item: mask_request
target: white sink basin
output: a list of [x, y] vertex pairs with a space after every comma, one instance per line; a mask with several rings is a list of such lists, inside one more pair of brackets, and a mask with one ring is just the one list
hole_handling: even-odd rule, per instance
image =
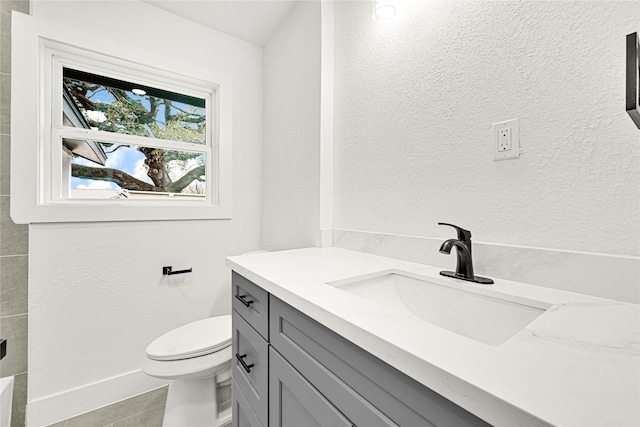
[[483, 343], [494, 346], [501, 345], [552, 306], [543, 302], [502, 294], [491, 290], [485, 285], [477, 285], [464, 282], [454, 285], [446, 282], [454, 279], [422, 276], [407, 272], [393, 270], [345, 279], [328, 284], [357, 296], [392, 309], [397, 310], [421, 320]]

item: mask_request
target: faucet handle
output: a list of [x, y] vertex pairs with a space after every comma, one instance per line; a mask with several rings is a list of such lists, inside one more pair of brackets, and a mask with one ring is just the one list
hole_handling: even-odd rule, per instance
[[453, 224], [439, 222], [438, 225], [442, 225], [449, 226], [455, 228], [457, 232], [458, 238], [461, 242], [468, 243], [471, 241], [471, 232], [468, 230], [462, 228]]

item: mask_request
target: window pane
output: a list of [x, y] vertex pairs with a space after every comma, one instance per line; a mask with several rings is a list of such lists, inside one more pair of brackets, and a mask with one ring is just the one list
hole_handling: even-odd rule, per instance
[[124, 145], [93, 141], [62, 138], [64, 153], [62, 162], [63, 182], [69, 182], [69, 199], [126, 199], [154, 199], [172, 197], [202, 199], [206, 197], [206, 153], [161, 149], [149, 147]]
[[206, 144], [206, 112], [205, 99], [190, 96], [67, 68], [63, 68], [63, 123], [67, 126], [90, 128], [103, 131], [200, 144]]

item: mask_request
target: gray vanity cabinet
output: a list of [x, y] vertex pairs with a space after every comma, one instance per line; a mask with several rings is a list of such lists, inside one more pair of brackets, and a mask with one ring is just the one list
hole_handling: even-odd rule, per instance
[[[257, 333], [235, 306], [233, 315], [234, 353], [248, 349], [252, 356], [247, 355], [242, 361], [254, 363], [258, 359], [256, 375], [262, 375], [267, 366], [268, 390], [259, 390], [251, 385], [249, 376], [238, 360], [234, 361], [234, 426], [255, 426], [256, 421], [263, 427], [358, 426], [362, 427], [397, 426], [417, 427], [422, 426], [489, 426], [484, 421], [456, 405], [275, 297], [268, 294], [267, 312], [259, 316], [268, 328], [264, 335]], [[245, 292], [246, 282], [256, 285], [233, 273], [234, 292]], [[261, 346], [268, 349], [265, 356], [262, 351], [252, 349]], [[243, 310], [252, 310], [251, 306], [242, 305]], [[253, 313], [245, 316], [256, 319]]]
[[233, 425], [239, 427], [262, 427], [262, 425], [259, 421], [254, 411], [236, 382], [233, 380], [233, 406], [232, 413]]
[[269, 425], [281, 427], [324, 426], [341, 426], [350, 427], [354, 425], [324, 396], [275, 350], [270, 348], [270, 369], [269, 392], [270, 399], [269, 420]]
[[268, 372], [269, 368], [268, 357], [268, 344], [238, 313], [235, 309], [232, 314], [232, 343], [233, 347], [232, 374], [235, 383], [241, 391], [257, 417], [263, 425], [267, 426], [268, 404]]

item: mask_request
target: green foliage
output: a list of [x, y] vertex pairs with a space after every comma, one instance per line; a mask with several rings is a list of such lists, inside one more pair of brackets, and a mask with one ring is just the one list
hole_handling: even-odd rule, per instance
[[205, 124], [206, 120], [203, 109], [187, 105], [159, 97], [145, 96], [141, 99], [133, 97], [131, 92], [104, 86], [66, 78], [65, 82], [80, 109], [86, 112], [92, 111], [103, 113], [103, 120], [98, 120], [95, 115], [85, 114], [89, 125], [104, 131], [201, 144], [205, 144]]
[[[83, 111], [89, 125], [103, 131], [198, 144], [206, 143], [205, 127], [206, 121], [204, 109], [191, 106], [159, 97], [145, 96], [141, 99], [124, 90], [78, 80], [66, 78], [65, 84], [74, 98], [77, 106]], [[148, 175], [157, 183], [158, 165], [163, 171], [163, 175], [168, 176], [171, 166], [168, 162], [174, 162], [185, 172], [188, 162], [202, 154], [179, 151], [151, 150], [140, 147], [137, 149], [145, 155]], [[112, 147], [113, 144], [103, 144], [105, 151], [114, 151], [119, 147]]]

